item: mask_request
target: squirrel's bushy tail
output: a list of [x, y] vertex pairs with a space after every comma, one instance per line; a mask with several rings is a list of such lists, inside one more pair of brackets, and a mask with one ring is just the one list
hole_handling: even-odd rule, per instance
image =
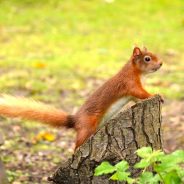
[[56, 127], [65, 126], [70, 128], [74, 127], [74, 123], [70, 115], [63, 111], [45, 104], [29, 99], [22, 97], [17, 97], [6, 95], [4, 95], [4, 94], [0, 96], [0, 115], [7, 117], [18, 117], [29, 120], [33, 120], [48, 124]]

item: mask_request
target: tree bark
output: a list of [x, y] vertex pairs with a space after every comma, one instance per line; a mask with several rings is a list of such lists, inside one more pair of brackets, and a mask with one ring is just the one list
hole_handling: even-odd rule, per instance
[[111, 119], [92, 136], [91, 136], [87, 142], [80, 147], [68, 161], [60, 166], [49, 180], [56, 184], [102, 184], [121, 183], [108, 180], [109, 176], [106, 175], [98, 177], [94, 177], [94, 169], [103, 161], [109, 161], [112, 165], [122, 160], [128, 161], [130, 165], [130, 171], [132, 174], [132, 176], [137, 176], [140, 171], [135, 170], [131, 167], [140, 159], [136, 156], [135, 151], [139, 148], [146, 146], [150, 146], [154, 149], [162, 149], [161, 122], [161, 99], [158, 95], [154, 97], [140, 102], [139, 102], [123, 112], [119, 112], [116, 116]]

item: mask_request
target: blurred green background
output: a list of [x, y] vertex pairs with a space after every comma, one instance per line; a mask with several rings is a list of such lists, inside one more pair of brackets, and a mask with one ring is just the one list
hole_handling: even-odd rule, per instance
[[[55, 105], [71, 112], [81, 105], [87, 96], [98, 86], [105, 80], [117, 72], [127, 61], [131, 55], [133, 46], [136, 45], [141, 47], [145, 46], [151, 51], [159, 55], [164, 64], [161, 70], [147, 77], [146, 87], [150, 92], [162, 94], [168, 101], [184, 99], [184, 21], [184, 0], [178, 0], [171, 1], [167, 0], [143, 0], [141, 1], [133, 0], [24, 0], [0, 0], [0, 92], [16, 95], [20, 95], [29, 96]], [[4, 156], [3, 159], [9, 169], [9, 179], [13, 181], [20, 177], [21, 183], [29, 183], [27, 179], [22, 178], [22, 168], [27, 168], [27, 177], [33, 172], [34, 164], [18, 167], [12, 166], [12, 162], [16, 163], [17, 158], [14, 154], [14, 149], [17, 150], [17, 155], [24, 153], [31, 149], [32, 158], [37, 155], [37, 152], [43, 148], [46, 159], [40, 161], [40, 168], [48, 164], [48, 160], [53, 163], [60, 163], [60, 151], [64, 146], [57, 143], [49, 143], [37, 145], [33, 145], [26, 147], [25, 138], [29, 139], [35, 135], [35, 133], [47, 128], [37, 125], [28, 124], [20, 125], [22, 123], [11, 120], [7, 121], [5, 126], [5, 121], [0, 124], [2, 129], [5, 133], [12, 122], [16, 131], [14, 135], [7, 134], [7, 140], [15, 136], [13, 141], [6, 142], [3, 152]], [[48, 157], [48, 149], [56, 153], [51, 152], [59, 159]], [[38, 179], [30, 182], [35, 183], [39, 181], [39, 171], [34, 175]], [[23, 146], [15, 144], [15, 140], [24, 142]], [[63, 152], [67, 155], [72, 153], [66, 152], [67, 146]], [[25, 126], [23, 130], [21, 128], [17, 130], [18, 126]], [[51, 166], [46, 167], [46, 175]], [[72, 141], [74, 135], [69, 133]], [[11, 149], [13, 153], [6, 154]], [[11, 169], [15, 168], [15, 174]], [[58, 142], [63, 141], [60, 137]], [[56, 134], [55, 130], [51, 130]], [[21, 139], [25, 136], [24, 140]]]
[[41, 94], [40, 99], [46, 94], [46, 99], [58, 98], [62, 92], [67, 90], [72, 92], [76, 90], [76, 94], [71, 94], [62, 100], [75, 96], [74, 103], [81, 104], [80, 97], [80, 91], [88, 87], [91, 91], [89, 84], [90, 80], [95, 79], [105, 79], [114, 74], [129, 59], [134, 45], [145, 46], [150, 50], [159, 55], [162, 59], [164, 63], [162, 70], [149, 77], [148, 86], [152, 91], [161, 93], [170, 98], [182, 98], [184, 91], [183, 83], [184, 55], [184, 43], [183, 39], [184, 33], [184, 4], [183, 0], [177, 0], [173, 1], [163, 0], [138, 1], [130, 0], [64, 0], [41, 0], [37, 1], [31, 0], [9, 0], [0, 2], [0, 59], [0, 90], [4, 92], [17, 90], [27, 92], [28, 94], [37, 96]]

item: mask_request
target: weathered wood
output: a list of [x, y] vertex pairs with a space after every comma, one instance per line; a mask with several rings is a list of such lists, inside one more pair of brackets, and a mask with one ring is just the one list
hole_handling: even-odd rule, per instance
[[[153, 97], [153, 98], [142, 101], [134, 105], [124, 112], [120, 112], [114, 117], [110, 120], [102, 127], [84, 144], [75, 152], [71, 159], [64, 163], [60, 166], [49, 180], [56, 184], [100, 184], [119, 183], [108, 180], [108, 176], [96, 177], [94, 175], [94, 171], [95, 167], [105, 160], [110, 161], [113, 165], [123, 159], [127, 160], [131, 166], [135, 164], [139, 159], [134, 152], [139, 148], [145, 146], [150, 146], [155, 149], [162, 149], [161, 122], [161, 98], [158, 96]], [[131, 172], [134, 177], [139, 173], [131, 167]]]

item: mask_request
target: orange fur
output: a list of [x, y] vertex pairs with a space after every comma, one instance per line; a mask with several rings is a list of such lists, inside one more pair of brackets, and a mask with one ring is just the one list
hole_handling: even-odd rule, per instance
[[[90, 96], [75, 115], [76, 124], [75, 125], [77, 132], [76, 147], [80, 146], [88, 137], [95, 132], [102, 118], [109, 108], [116, 102], [123, 97], [127, 97], [131, 96], [136, 98], [143, 99], [153, 96], [147, 92], [143, 87], [141, 83], [141, 76], [144, 74], [156, 71], [160, 68], [162, 64], [155, 55], [151, 53], [146, 50], [142, 51], [137, 47], [135, 47], [132, 56], [129, 61], [116, 75], [111, 78], [106, 82]], [[152, 60], [148, 63], [144, 62], [144, 58], [148, 55]]]
[[[4, 95], [1, 99], [0, 97], [0, 114], [5, 116], [12, 117], [21, 117], [26, 119], [30, 119], [39, 121], [44, 122], [53, 126], [62, 126], [73, 127], [77, 132], [76, 144], [76, 148], [85, 142], [85, 140], [91, 136], [96, 130], [102, 118], [114, 103], [123, 98], [133, 97], [141, 99], [147, 98], [151, 96], [143, 87], [141, 83], [141, 76], [144, 74], [156, 71], [160, 68], [162, 64], [155, 55], [147, 51], [147, 49], [141, 50], [137, 47], [135, 47], [132, 55], [129, 61], [116, 75], [111, 78], [92, 94], [81, 107], [75, 115], [69, 115], [61, 110], [56, 109], [52, 107], [42, 104], [38, 102], [28, 100], [24, 98], [17, 98]], [[147, 61], [150, 57], [150, 61]]]
[[24, 119], [36, 120], [37, 121], [43, 122], [53, 126], [60, 127], [58, 126], [67, 126], [67, 124], [65, 125], [65, 124], [67, 121], [67, 113], [64, 112], [53, 107], [46, 105], [42, 103], [27, 99], [22, 97], [15, 97], [7, 95], [2, 95], [0, 98], [0, 113], [2, 116], [15, 117], [20, 117]]

